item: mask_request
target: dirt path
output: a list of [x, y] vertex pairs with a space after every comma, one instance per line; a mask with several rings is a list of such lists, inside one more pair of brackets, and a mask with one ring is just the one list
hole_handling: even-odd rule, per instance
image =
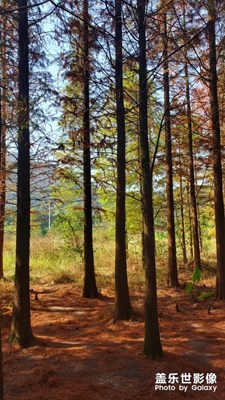
[[[39, 293], [37, 301], [32, 294], [32, 323], [33, 331], [41, 345], [26, 349], [11, 348], [6, 344], [10, 325], [7, 316], [11, 309], [5, 309], [5, 327], [3, 331], [3, 340], [5, 383], [5, 400], [112, 400], [191, 399], [225, 399], [225, 302], [214, 303], [212, 308], [208, 309], [210, 301], [195, 303], [184, 291], [170, 290], [159, 290], [159, 306], [161, 337], [165, 355], [163, 361], [151, 361], [142, 355], [144, 324], [141, 317], [135, 321], [113, 323], [111, 316], [113, 299], [109, 297], [98, 300], [81, 299], [81, 295], [72, 284], [34, 287]], [[166, 390], [155, 390], [156, 377], [162, 379], [159, 373], [165, 374], [164, 379], [176, 377], [179, 381]], [[193, 379], [202, 378], [204, 382], [195, 386], [199, 387], [206, 386], [206, 378], [218, 381], [207, 385], [212, 388], [218, 387], [214, 390], [193, 390]], [[143, 310], [143, 297], [136, 296], [132, 299], [136, 309]], [[184, 373], [192, 382], [181, 386], [187, 386], [186, 393], [178, 386], [185, 377]], [[163, 389], [169, 385], [161, 383]]]

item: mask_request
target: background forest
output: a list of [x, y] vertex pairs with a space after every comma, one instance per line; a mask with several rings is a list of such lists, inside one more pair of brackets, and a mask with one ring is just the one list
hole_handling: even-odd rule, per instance
[[157, 309], [157, 285], [181, 288], [192, 294], [195, 282], [208, 273], [214, 278], [215, 291], [204, 294], [219, 300], [225, 300], [225, 264], [224, 181], [225, 55], [225, 6], [223, 0], [174, 0], [170, 1], [120, 0], [83, 0], [3, 1], [0, 5], [0, 60], [1, 66], [0, 107], [0, 265], [1, 289], [14, 282], [14, 293], [10, 341], [23, 347], [34, 343], [30, 317], [30, 285], [49, 282], [56, 283], [72, 282], [81, 289], [84, 298], [98, 298], [106, 288], [111, 288], [115, 297], [112, 313], [114, 320], [129, 320], [133, 313], [130, 295], [134, 287], [145, 294], [145, 320], [144, 353], [152, 358], [161, 358], [163, 352], [160, 340]]

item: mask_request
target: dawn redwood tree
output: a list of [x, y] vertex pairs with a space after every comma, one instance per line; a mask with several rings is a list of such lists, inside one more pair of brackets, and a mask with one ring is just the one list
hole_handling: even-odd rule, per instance
[[3, 278], [4, 274], [3, 267], [3, 259], [4, 237], [4, 231], [5, 213], [6, 191], [6, 131], [5, 126], [6, 128], [5, 121], [5, 106], [3, 98], [4, 89], [0, 88], [0, 278]]
[[188, 224], [189, 242], [189, 255], [190, 259], [193, 259], [194, 255], [193, 250], [193, 237], [192, 226], [191, 213], [190, 200], [189, 202], [190, 197], [190, 193], [189, 182], [187, 184], [186, 190], [186, 194], [188, 201], [187, 200], [188, 216]]
[[0, 278], [3, 278], [4, 274], [3, 261], [4, 235], [5, 216], [6, 194], [6, 99], [7, 95], [6, 82], [7, 75], [6, 58], [6, 28], [7, 30], [6, 19], [3, 15], [2, 20], [1, 43], [1, 74], [0, 99]]
[[191, 212], [191, 216], [193, 236], [194, 260], [194, 268], [198, 268], [201, 269], [201, 260], [199, 240], [199, 235], [198, 216], [196, 199], [195, 180], [194, 164], [193, 141], [192, 115], [191, 105], [190, 90], [189, 75], [187, 59], [187, 54], [186, 52], [185, 69], [186, 90], [187, 112], [188, 138], [188, 145], [189, 167], [189, 174], [190, 190]]
[[183, 262], [185, 264], [187, 263], [187, 259], [186, 240], [186, 236], [184, 218], [184, 203], [183, 178], [180, 172], [180, 204], [181, 222], [181, 234], [182, 238], [181, 242], [182, 244]]
[[167, 208], [167, 219], [168, 241], [168, 284], [174, 287], [179, 286], [177, 269], [176, 246], [175, 230], [174, 211], [173, 181], [172, 149], [171, 121], [170, 104], [170, 92], [169, 73], [168, 50], [167, 22], [167, 16], [165, 12], [163, 16], [164, 24], [164, 49], [163, 54], [164, 58], [163, 67], [164, 72], [163, 74], [164, 96], [164, 108], [165, 130], [166, 154], [166, 186]]
[[[188, 57], [188, 49], [186, 46], [184, 49], [184, 68], [185, 90], [186, 100], [185, 98], [186, 107], [185, 111], [187, 124], [187, 133], [188, 143], [187, 145], [189, 177], [190, 199], [191, 222], [192, 236], [193, 240], [194, 262], [194, 269], [197, 268], [201, 269], [201, 262], [200, 245], [199, 230], [198, 215], [196, 195], [196, 190], [195, 186], [196, 184], [195, 175], [194, 160], [193, 135], [192, 108], [191, 100], [190, 81], [189, 66], [188, 62], [192, 61]], [[187, 12], [186, 5], [184, 2], [182, 7], [183, 11], [183, 31], [184, 35], [183, 42], [185, 43], [188, 37], [186, 16]]]
[[216, 235], [217, 257], [217, 271], [216, 294], [218, 300], [225, 300], [225, 234], [224, 211], [223, 186], [222, 176], [221, 153], [221, 146], [220, 123], [219, 108], [217, 84], [218, 77], [217, 76], [217, 59], [216, 48], [215, 29], [216, 17], [217, 19], [215, 4], [214, 0], [208, 0], [208, 13], [209, 17], [208, 26], [209, 54], [210, 69], [209, 70], [209, 94], [211, 110], [212, 137], [213, 139], [213, 161], [214, 183], [214, 197], [215, 217]]
[[83, 38], [83, 95], [83, 136], [83, 156], [84, 196], [84, 281], [83, 296], [89, 298], [96, 298], [98, 294], [95, 277], [94, 262], [93, 239], [92, 207], [91, 171], [90, 138], [90, 108], [89, 91], [90, 71], [89, 48], [89, 25], [90, 21], [89, 19], [88, 0], [83, 0], [83, 30], [82, 34]]
[[30, 313], [30, 296], [29, 265], [30, 239], [30, 143], [29, 120], [29, 46], [28, 15], [27, 0], [18, 0], [18, 47], [19, 53], [18, 76], [18, 159], [17, 182], [17, 215], [16, 238], [16, 262], [12, 321], [10, 339], [11, 344], [17, 342], [23, 347], [28, 346], [34, 343], [34, 339], [31, 328]]
[[115, 293], [114, 316], [114, 320], [122, 320], [129, 319], [131, 314], [131, 308], [128, 285], [126, 255], [126, 213], [125, 209], [126, 197], [126, 179], [125, 172], [126, 168], [125, 141], [125, 118], [124, 101], [123, 78], [123, 67], [122, 44], [122, 0], [115, 0], [115, 50], [116, 55], [115, 66], [116, 96], [116, 109], [117, 131], [117, 182], [116, 205], [116, 242], [115, 265]]
[[67, 82], [60, 100], [63, 107], [63, 111], [61, 119], [61, 126], [68, 132], [68, 138], [65, 144], [62, 143], [63, 154], [59, 159], [63, 166], [63, 174], [60, 173], [61, 176], [67, 176], [71, 183], [74, 179], [75, 174], [83, 189], [83, 246], [84, 274], [83, 297], [90, 298], [98, 297], [98, 293], [95, 276], [93, 241], [93, 218], [92, 214], [93, 210], [92, 191], [92, 169], [91, 150], [94, 146], [91, 142], [91, 134], [96, 119], [90, 111], [94, 110], [93, 103], [93, 90], [92, 83], [93, 85], [92, 73], [94, 70], [91, 62], [95, 45], [96, 34], [92, 24], [90, 10], [90, 3], [86, 0], [71, 4], [70, 14], [74, 15], [66, 20], [67, 8], [62, 7], [64, 12], [59, 14], [61, 25], [56, 31], [56, 35], [59, 45], [63, 45], [62, 36], [66, 36], [64, 52], [60, 53], [60, 58], [63, 62], [62, 67], [64, 71]]
[[184, 182], [183, 176], [184, 172], [182, 166], [182, 152], [180, 140], [179, 138], [179, 177], [180, 197], [180, 205], [181, 225], [181, 243], [183, 258], [183, 263], [186, 264], [187, 262], [187, 252], [186, 239], [185, 222], [184, 203], [185, 203], [184, 198], [184, 185], [183, 180]]
[[144, 261], [146, 282], [145, 297], [145, 327], [144, 350], [144, 354], [154, 359], [161, 358], [163, 354], [160, 338], [158, 317], [157, 304], [156, 266], [155, 257], [155, 237], [154, 226], [152, 192], [152, 171], [150, 167], [148, 132], [148, 102], [147, 79], [146, 43], [146, 20], [145, 16], [146, 0], [137, 0], [137, 8], [139, 55], [139, 111], [140, 133], [141, 172], [142, 174], [143, 201], [144, 235]]

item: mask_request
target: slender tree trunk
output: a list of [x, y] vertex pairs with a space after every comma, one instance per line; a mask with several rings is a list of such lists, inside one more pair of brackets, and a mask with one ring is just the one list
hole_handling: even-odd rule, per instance
[[16, 240], [16, 264], [14, 294], [14, 300], [12, 318], [11, 334], [10, 339], [12, 343], [17, 342], [22, 346], [28, 346], [34, 343], [34, 340], [31, 329], [30, 314], [29, 271], [30, 232], [30, 146], [29, 123], [29, 63], [28, 40], [28, 21], [27, 0], [18, 0], [18, 24], [19, 46], [19, 77], [18, 126], [19, 130], [18, 135], [18, 167], [17, 190], [17, 217]]
[[191, 208], [191, 212], [192, 228], [193, 234], [194, 256], [194, 268], [199, 267], [197, 268], [201, 269], [201, 261], [199, 241], [198, 221], [198, 217], [196, 200], [195, 185], [194, 162], [193, 152], [192, 127], [192, 121], [191, 106], [190, 95], [189, 80], [188, 65], [186, 60], [185, 63], [185, 69], [186, 87], [187, 109], [188, 136], [188, 142], [189, 164], [189, 172], [190, 190]]
[[115, 69], [116, 91], [116, 107], [117, 129], [117, 184], [116, 207], [116, 242], [115, 265], [115, 294], [114, 317], [115, 320], [122, 320], [129, 319], [131, 315], [131, 308], [128, 285], [127, 273], [126, 250], [126, 212], [125, 208], [126, 198], [126, 179], [125, 140], [125, 118], [124, 103], [123, 86], [122, 43], [122, 22], [121, 18], [122, 12], [122, 0], [115, 0], [115, 42], [116, 58]]
[[141, 158], [140, 141], [140, 137], [138, 137], [138, 154], [139, 172], [139, 187], [141, 199], [141, 210], [142, 214], [141, 225], [141, 245], [142, 253], [141, 251], [142, 260], [142, 264], [143, 270], [145, 267], [145, 263], [144, 244], [144, 226], [143, 207], [143, 191], [142, 184], [141, 165]]
[[146, 31], [145, 8], [146, 4], [145, 0], [137, 0], [138, 19], [139, 39], [139, 103], [140, 139], [141, 161], [142, 176], [143, 198], [144, 235], [144, 248], [146, 285], [145, 300], [145, 327], [144, 350], [144, 354], [154, 359], [161, 358], [163, 354], [161, 345], [159, 329], [157, 306], [156, 264], [155, 261], [155, 245], [154, 222], [153, 213], [152, 190], [152, 172], [150, 168], [148, 132], [148, 107], [147, 84], [146, 48]]
[[4, 232], [5, 210], [5, 198], [6, 200], [5, 191], [5, 183], [6, 163], [6, 159], [5, 136], [5, 130], [3, 118], [3, 109], [2, 96], [3, 98], [1, 87], [0, 90], [0, 279], [4, 277], [3, 266], [3, 259], [4, 237]]
[[181, 220], [182, 240], [182, 245], [183, 259], [183, 263], [186, 264], [187, 262], [187, 258], [186, 241], [185, 229], [184, 216], [184, 202], [183, 185], [183, 181], [181, 171], [180, 174], [180, 204]]
[[193, 253], [193, 239], [192, 226], [191, 213], [190, 198], [190, 194], [189, 183], [187, 183], [187, 196], [188, 212], [189, 230], [189, 248], [190, 258], [192, 262], [194, 256]]
[[174, 213], [173, 183], [172, 151], [172, 142], [171, 127], [170, 118], [171, 120], [170, 111], [170, 99], [169, 76], [168, 49], [167, 31], [167, 27], [166, 14], [164, 14], [164, 55], [165, 59], [164, 64], [164, 105], [165, 125], [166, 147], [166, 184], [167, 206], [167, 219], [168, 241], [168, 284], [174, 287], [179, 286], [177, 269], [176, 248], [175, 230]]
[[6, 78], [7, 74], [6, 63], [6, 20], [3, 16], [2, 31], [1, 35], [2, 47], [1, 55], [2, 61], [1, 60], [2, 66], [1, 75], [2, 75], [0, 91], [0, 278], [4, 277], [3, 259], [4, 239], [5, 212], [6, 194]]
[[213, 145], [213, 160], [214, 182], [214, 198], [215, 216], [216, 234], [217, 256], [217, 273], [216, 294], [218, 300], [225, 300], [225, 232], [224, 209], [223, 189], [222, 176], [221, 153], [220, 126], [218, 97], [217, 82], [217, 61], [216, 54], [215, 31], [216, 12], [215, 7], [214, 0], [208, 0], [208, 11], [209, 15], [208, 30], [209, 44], [210, 72], [209, 79], [211, 114], [212, 127]]
[[[198, 216], [198, 234], [199, 238], [200, 254], [203, 250], [202, 234], [200, 219]], [[200, 208], [198, 204], [197, 209], [197, 215], [200, 216]]]
[[83, 30], [83, 63], [84, 85], [84, 103], [83, 126], [83, 162], [84, 184], [84, 280], [83, 297], [92, 298], [96, 298], [98, 294], [95, 277], [94, 262], [93, 239], [92, 203], [91, 174], [90, 136], [90, 115], [89, 88], [90, 74], [89, 51], [89, 23], [88, 0], [83, 0], [83, 19], [84, 23]]
[[182, 173], [183, 175], [182, 160], [182, 154], [180, 138], [179, 136], [179, 165], [180, 165], [179, 169], [180, 197], [180, 204], [181, 224], [181, 244], [183, 256], [183, 264], [185, 265], [187, 262], [187, 253], [186, 240], [185, 225], [184, 206], [184, 193], [183, 182], [183, 178]]

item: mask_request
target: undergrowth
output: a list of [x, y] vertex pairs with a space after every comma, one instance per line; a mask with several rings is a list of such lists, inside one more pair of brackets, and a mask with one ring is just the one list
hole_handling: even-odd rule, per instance
[[[55, 232], [49, 231], [47, 235], [41, 236], [37, 234], [33, 234], [31, 238], [30, 259], [30, 274], [31, 284], [37, 284], [50, 283], [54, 284], [67, 283], [74, 283], [77, 287], [82, 288], [83, 284], [83, 261], [78, 253], [68, 251], [61, 236], [58, 237]], [[98, 229], [94, 233], [94, 254], [97, 285], [100, 292], [108, 288], [114, 288], [114, 257], [115, 249], [114, 238], [102, 231]], [[128, 242], [127, 260], [129, 285], [131, 291], [144, 291], [145, 276], [144, 269], [142, 265], [142, 256], [139, 235]], [[6, 280], [13, 283], [15, 272], [15, 240], [6, 234], [4, 258], [4, 275]], [[162, 250], [157, 256], [157, 280], [159, 286], [165, 286], [167, 274], [166, 271], [167, 258]], [[184, 266], [179, 259], [178, 266], [178, 273], [181, 284], [192, 279], [193, 269], [193, 265], [190, 263]], [[215, 262], [208, 259], [207, 263], [203, 262], [202, 280], [211, 280], [215, 275]], [[160, 247], [160, 243], [156, 243], [157, 250]]]

